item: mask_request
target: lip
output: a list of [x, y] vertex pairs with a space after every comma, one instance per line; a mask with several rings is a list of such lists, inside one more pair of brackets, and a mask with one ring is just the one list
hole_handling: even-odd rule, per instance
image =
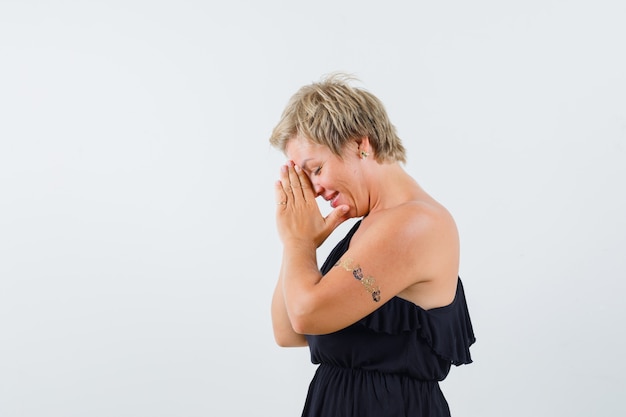
[[338, 201], [339, 193], [337, 193], [328, 200], [330, 200], [330, 204], [332, 208], [336, 208], [338, 204]]

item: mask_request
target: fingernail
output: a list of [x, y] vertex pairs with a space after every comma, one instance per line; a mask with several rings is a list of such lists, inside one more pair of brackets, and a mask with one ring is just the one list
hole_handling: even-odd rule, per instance
[[301, 170], [299, 166], [298, 165], [294, 165], [296, 172], [300, 172]]
[[286, 171], [287, 173], [287, 167], [288, 166], [285, 165], [281, 166], [281, 172], [285, 173]]

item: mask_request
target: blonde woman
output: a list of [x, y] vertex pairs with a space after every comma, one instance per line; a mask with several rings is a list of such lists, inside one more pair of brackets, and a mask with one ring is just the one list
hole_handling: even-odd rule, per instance
[[[272, 302], [272, 317], [275, 340], [281, 346], [309, 346], [313, 363], [319, 364], [310, 386], [303, 413], [304, 417], [450, 416], [449, 407], [438, 385], [447, 375], [451, 366], [472, 363], [469, 349], [475, 340], [459, 272], [459, 237], [453, 217], [404, 170], [405, 150], [380, 100], [366, 90], [351, 86], [349, 76], [333, 75], [319, 82], [302, 87], [290, 100], [271, 136], [270, 143], [286, 154], [288, 161], [281, 169], [275, 188], [277, 229], [283, 245], [282, 263]], [[315, 252], [338, 225], [349, 218], [359, 218], [345, 238], [337, 244], [320, 270]], [[324, 218], [316, 202], [317, 196], [327, 200], [333, 210]]]

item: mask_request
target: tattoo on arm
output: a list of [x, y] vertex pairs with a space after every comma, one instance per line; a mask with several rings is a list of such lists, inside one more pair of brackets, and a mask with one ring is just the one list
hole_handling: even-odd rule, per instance
[[343, 268], [347, 271], [352, 272], [353, 277], [362, 283], [364, 287], [372, 296], [373, 301], [378, 302], [380, 301], [380, 291], [379, 287], [375, 285], [375, 280], [372, 276], [364, 277], [361, 267], [357, 264], [356, 266], [351, 258], [346, 258], [338, 261], [334, 266]]

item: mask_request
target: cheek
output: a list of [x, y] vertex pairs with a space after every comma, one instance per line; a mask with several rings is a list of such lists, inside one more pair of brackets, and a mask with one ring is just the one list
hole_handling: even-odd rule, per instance
[[336, 182], [337, 178], [334, 172], [328, 169], [324, 171], [318, 176], [316, 178], [319, 184], [324, 187], [331, 187], [332, 189], [332, 185]]
[[325, 183], [323, 176], [319, 176], [311, 175], [310, 178], [312, 184], [315, 189], [319, 188], [320, 187], [324, 187]]

